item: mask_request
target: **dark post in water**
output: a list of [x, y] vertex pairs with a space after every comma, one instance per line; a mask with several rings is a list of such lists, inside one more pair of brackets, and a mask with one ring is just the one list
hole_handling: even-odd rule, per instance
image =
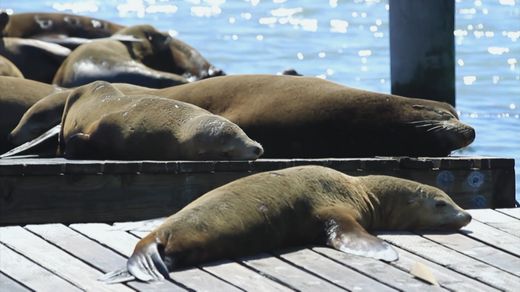
[[391, 90], [393, 94], [411, 97], [415, 97], [447, 102], [455, 106], [455, 76], [454, 23], [454, 11], [455, 7], [454, 0], [390, 0], [390, 11], [389, 15], [390, 29], [391, 73], [392, 86]]

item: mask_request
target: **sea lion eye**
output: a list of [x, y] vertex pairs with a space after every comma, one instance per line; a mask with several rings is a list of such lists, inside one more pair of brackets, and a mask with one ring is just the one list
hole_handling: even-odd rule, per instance
[[440, 208], [445, 207], [447, 205], [445, 201], [438, 201], [437, 203], [436, 201], [435, 207]]

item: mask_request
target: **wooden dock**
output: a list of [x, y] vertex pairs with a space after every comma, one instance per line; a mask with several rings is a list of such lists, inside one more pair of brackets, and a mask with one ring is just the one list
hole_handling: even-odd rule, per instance
[[[159, 223], [162, 219], [112, 224], [95, 223], [66, 225], [57, 224], [0, 227], [0, 291], [77, 291], [81, 290], [98, 291], [285, 291], [293, 290], [310, 291], [432, 291], [520, 291], [520, 208], [512, 209], [491, 209], [469, 210], [475, 219], [458, 233], [450, 234], [387, 233], [378, 235], [398, 249], [400, 260], [391, 263], [350, 255], [325, 247], [303, 247], [264, 254], [249, 258], [230, 259], [177, 271], [170, 273], [172, 280], [152, 283], [130, 282], [124, 284], [108, 285], [96, 280], [101, 274], [124, 266], [137, 241]], [[431, 271], [439, 286], [432, 285], [413, 276], [409, 271], [420, 262]]]
[[49, 223], [67, 223], [133, 221], [169, 216], [205, 192], [236, 179], [258, 172], [310, 164], [327, 166], [354, 176], [377, 174], [390, 175], [413, 180], [438, 187], [445, 191], [462, 207], [467, 209], [486, 208], [510, 208], [515, 206], [515, 185], [514, 160], [506, 158], [474, 157], [439, 157], [435, 158], [378, 157], [372, 158], [314, 159], [261, 159], [254, 161], [113, 161], [28, 158], [0, 159], [0, 225], [11, 225]]

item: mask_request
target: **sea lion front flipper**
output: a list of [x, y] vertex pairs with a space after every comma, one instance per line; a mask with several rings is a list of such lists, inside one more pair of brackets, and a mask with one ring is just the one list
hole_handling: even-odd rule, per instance
[[137, 279], [133, 275], [129, 273], [126, 267], [118, 270], [107, 273], [98, 278], [97, 280], [109, 284], [113, 284], [125, 282], [134, 280]]
[[368, 233], [353, 217], [349, 209], [341, 207], [324, 208], [318, 212], [318, 217], [324, 222], [328, 245], [336, 249], [347, 253], [369, 257], [386, 261], [394, 261], [398, 259], [398, 254], [394, 248], [379, 238]]
[[168, 268], [159, 254], [158, 243], [154, 241], [152, 237], [146, 237], [139, 242], [127, 263], [127, 270], [138, 279], [142, 281], [147, 281], [160, 280], [164, 278], [169, 279], [169, 275]]

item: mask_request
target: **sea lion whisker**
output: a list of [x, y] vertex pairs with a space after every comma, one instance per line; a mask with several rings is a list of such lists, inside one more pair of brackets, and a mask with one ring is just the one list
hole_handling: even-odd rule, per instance
[[433, 127], [428, 129], [429, 130], [425, 130], [428, 132], [433, 131], [435, 131], [435, 132], [443, 129], [445, 128], [441, 125], [437, 125]]

